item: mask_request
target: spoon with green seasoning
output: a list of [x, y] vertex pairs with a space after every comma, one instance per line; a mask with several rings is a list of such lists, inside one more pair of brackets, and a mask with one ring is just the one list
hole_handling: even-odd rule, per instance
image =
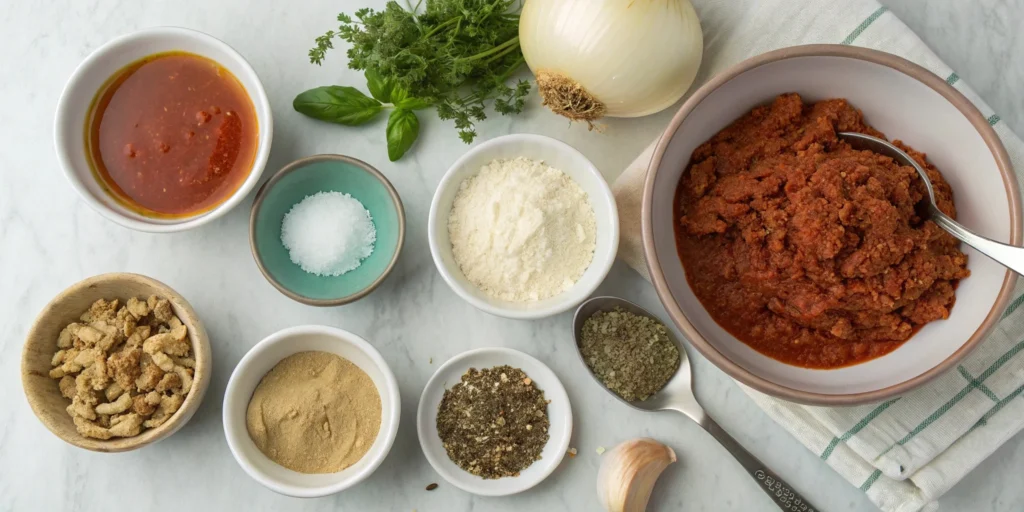
[[646, 411], [676, 411], [684, 414], [703, 428], [730, 452], [781, 509], [814, 512], [818, 510], [741, 445], [707, 414], [693, 393], [692, 373], [685, 348], [657, 317], [632, 302], [614, 297], [605, 296], [591, 298], [580, 305], [573, 318], [573, 335], [580, 361], [594, 379], [620, 401], [634, 408]]

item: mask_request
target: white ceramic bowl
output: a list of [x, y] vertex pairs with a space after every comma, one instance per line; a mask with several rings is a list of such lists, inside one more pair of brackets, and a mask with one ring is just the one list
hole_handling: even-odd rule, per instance
[[[557, 377], [546, 365], [531, 356], [515, 350], [503, 348], [484, 348], [464, 352], [452, 358], [442, 365], [427, 383], [421, 396], [417, 412], [417, 431], [422, 449], [429, 463], [444, 479], [453, 485], [468, 492], [485, 496], [503, 496], [525, 491], [541, 482], [556, 469], [568, 449], [572, 430], [572, 411], [566, 391]], [[550, 437], [541, 454], [542, 458], [521, 472], [519, 476], [496, 479], [484, 479], [466, 472], [451, 461], [442, 445], [436, 426], [438, 408], [446, 389], [459, 382], [463, 374], [472, 368], [482, 369], [505, 365], [523, 370], [548, 399], [549, 433]]]
[[[384, 359], [370, 344], [355, 334], [340, 329], [324, 326], [308, 325], [289, 328], [276, 332], [258, 343], [243, 357], [234, 370], [226, 388], [222, 414], [225, 433], [230, 450], [238, 463], [252, 478], [274, 491], [286, 495], [306, 498], [323, 496], [339, 492], [356, 484], [371, 475], [383, 461], [391, 448], [398, 430], [401, 404], [397, 381]], [[355, 464], [339, 472], [324, 474], [304, 474], [285, 468], [272, 461], [261, 452], [249, 436], [246, 425], [246, 411], [253, 392], [266, 373], [286, 357], [302, 351], [322, 351], [336, 354], [350, 361], [364, 371], [373, 381], [381, 398], [382, 408], [381, 426], [377, 437], [367, 453]]]
[[1009, 299], [1017, 275], [965, 245], [971, 276], [959, 282], [955, 304], [948, 319], [929, 323], [898, 349], [882, 357], [841, 369], [815, 370], [788, 365], [760, 354], [725, 331], [711, 318], [690, 289], [676, 249], [673, 228], [673, 199], [678, 181], [697, 146], [757, 105], [766, 104], [781, 93], [797, 92], [807, 101], [844, 97], [863, 113], [866, 122], [893, 139], [900, 139], [927, 156], [951, 185], [959, 221], [979, 234], [1018, 246], [1021, 241], [1021, 215], [1017, 185], [1006, 150], [983, 115], [960, 93], [936, 75], [899, 57], [868, 49], [834, 45], [812, 45], [779, 50], [752, 58], [713, 78], [685, 102], [657, 146], [645, 186], [642, 217], [645, 252], [654, 285], [671, 318], [703, 355], [736, 379], [753, 388], [795, 402], [828, 405], [845, 405], [880, 401], [908, 391], [956, 365], [995, 326]]
[[[503, 317], [522, 319], [535, 319], [554, 315], [576, 307], [594, 291], [607, 275], [616, 257], [619, 240], [618, 213], [614, 197], [609, 186], [597, 168], [581, 153], [565, 143], [549, 137], [530, 134], [513, 134], [499, 137], [475, 146], [455, 162], [443, 177], [434, 194], [428, 219], [428, 240], [435, 265], [446, 283], [462, 298], [480, 310]], [[522, 303], [500, 300], [487, 295], [466, 278], [454, 258], [448, 230], [448, 220], [457, 191], [464, 180], [477, 174], [483, 166], [496, 159], [510, 159], [524, 157], [541, 161], [563, 172], [577, 183], [588, 196], [596, 219], [596, 246], [590, 266], [572, 288], [548, 299]]]
[[[241, 202], [257, 183], [268, 159], [273, 133], [272, 114], [268, 98], [256, 73], [241, 55], [225, 43], [209, 35], [189, 29], [173, 27], [157, 27], [143, 30], [116, 38], [103, 45], [86, 58], [73, 73], [65, 87], [58, 103], [54, 129], [56, 152], [67, 179], [89, 206], [108, 219], [131, 229], [150, 232], [175, 232], [199, 226], [221, 216]], [[247, 178], [235, 192], [212, 210], [188, 217], [164, 219], [144, 216], [127, 208], [104, 191], [91, 170], [84, 142], [84, 130], [91, 103], [103, 84], [126, 65], [152, 54], [176, 50], [193, 53], [213, 60], [228, 70], [241, 82], [252, 101], [258, 122], [258, 144], [253, 165]]]

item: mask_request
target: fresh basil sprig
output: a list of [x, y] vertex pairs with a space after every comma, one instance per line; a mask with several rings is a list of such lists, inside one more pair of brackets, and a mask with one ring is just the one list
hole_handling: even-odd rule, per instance
[[320, 120], [350, 126], [357, 126], [371, 121], [385, 108], [393, 108], [389, 117], [386, 132], [389, 161], [397, 161], [408, 151], [418, 137], [419, 131], [419, 120], [413, 111], [428, 108], [434, 104], [428, 99], [410, 97], [405, 89], [384, 79], [373, 70], [368, 70], [365, 75], [367, 80], [367, 87], [372, 97], [367, 96], [356, 88], [345, 86], [327, 86], [310, 89], [298, 95], [293, 102], [293, 107], [298, 113]]
[[[345, 42], [348, 68], [356, 70], [374, 71], [381, 77], [405, 88], [412, 97], [428, 100], [440, 121], [451, 120], [463, 142], [471, 143], [476, 136], [476, 124], [488, 118], [488, 110], [505, 115], [521, 113], [533, 86], [528, 80], [511, 80], [524, 67], [525, 59], [520, 47], [520, 13], [525, 2], [520, 0], [379, 0], [380, 8], [361, 8], [352, 14], [342, 13], [337, 16], [338, 27], [316, 38], [315, 47], [309, 51], [310, 62], [321, 65], [338, 40]], [[380, 79], [369, 79], [369, 93], [379, 101], [399, 106], [399, 101]], [[400, 107], [415, 110], [412, 105]]]
[[387, 129], [387, 146], [389, 158], [392, 162], [398, 160], [412, 145], [418, 136], [419, 130], [419, 122], [417, 117], [413, 111], [402, 108], [396, 108], [391, 113], [388, 120]]
[[433, 104], [429, 101], [417, 98], [406, 98], [395, 104], [396, 107], [407, 110], [419, 110], [431, 107]]
[[361, 125], [373, 119], [382, 109], [381, 102], [367, 96], [353, 87], [341, 86], [325, 86], [308, 90], [298, 95], [293, 102], [293, 107], [296, 111], [316, 119], [351, 126]]
[[374, 70], [367, 70], [365, 74], [368, 89], [373, 97], [379, 101], [387, 103], [392, 101], [391, 96], [394, 85], [381, 77], [381, 75]]

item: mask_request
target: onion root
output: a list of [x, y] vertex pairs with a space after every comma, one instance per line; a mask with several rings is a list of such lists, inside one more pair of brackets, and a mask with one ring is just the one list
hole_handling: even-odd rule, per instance
[[538, 89], [542, 99], [542, 103], [555, 113], [574, 121], [586, 121], [591, 129], [595, 129], [593, 122], [603, 117], [607, 110], [605, 105], [576, 81], [559, 73], [540, 70], [536, 75]]

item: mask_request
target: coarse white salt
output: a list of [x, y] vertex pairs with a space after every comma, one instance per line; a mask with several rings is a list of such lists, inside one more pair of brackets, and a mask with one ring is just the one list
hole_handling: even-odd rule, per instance
[[376, 238], [376, 231], [370, 212], [356, 199], [346, 193], [336, 192], [320, 192], [306, 197], [290, 209], [283, 218], [281, 238], [283, 245], [288, 250], [291, 261], [307, 272], [323, 276], [339, 276], [357, 268], [373, 251]]

